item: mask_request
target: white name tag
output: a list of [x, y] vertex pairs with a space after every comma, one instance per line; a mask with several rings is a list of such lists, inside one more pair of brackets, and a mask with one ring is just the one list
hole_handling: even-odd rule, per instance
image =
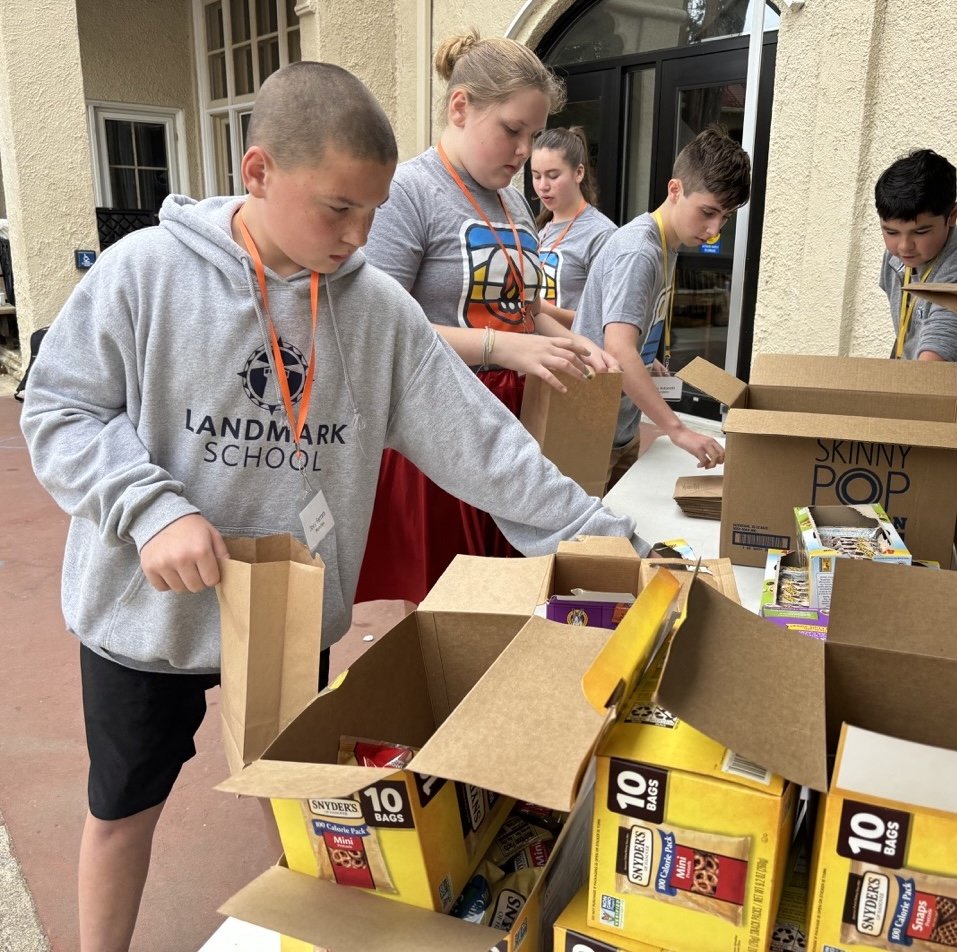
[[667, 401], [680, 401], [682, 397], [683, 387], [683, 381], [679, 378], [671, 376], [654, 376], [652, 379], [662, 398]]
[[319, 490], [302, 510], [299, 515], [302, 524], [307, 546], [313, 554], [317, 552], [319, 545], [334, 525], [334, 521], [323, 492]]

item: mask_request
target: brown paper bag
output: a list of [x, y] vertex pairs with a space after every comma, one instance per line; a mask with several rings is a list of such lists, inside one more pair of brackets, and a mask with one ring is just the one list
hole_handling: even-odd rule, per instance
[[226, 538], [230, 558], [220, 560], [221, 581], [216, 587], [221, 619], [221, 701], [224, 743], [231, 774], [259, 757], [276, 736], [318, 693], [324, 574], [322, 559], [312, 556], [306, 546], [288, 534], [256, 538]]
[[537, 377], [527, 376], [521, 413], [521, 422], [540, 445], [543, 455], [549, 459], [567, 476], [578, 482], [589, 495], [601, 497], [604, 493], [620, 403], [622, 373], [599, 373], [587, 381], [560, 373], [556, 374], [569, 390], [563, 395]]

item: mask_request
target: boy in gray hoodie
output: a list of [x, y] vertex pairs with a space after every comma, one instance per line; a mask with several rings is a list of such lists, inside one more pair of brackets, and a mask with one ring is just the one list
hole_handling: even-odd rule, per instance
[[[219, 621], [214, 591], [226, 536], [289, 532], [308, 541], [327, 565], [321, 640], [326, 649], [347, 630], [384, 448], [395, 448], [446, 489], [492, 514], [512, 544], [528, 555], [550, 553], [560, 540], [583, 533], [633, 536], [634, 521], [611, 514], [548, 463], [522, 427], [438, 336], [412, 297], [395, 281], [365, 263], [361, 250], [377, 207], [386, 200], [398, 153], [389, 121], [366, 87], [340, 67], [303, 61], [275, 73], [264, 84], [252, 115], [241, 174], [249, 195], [194, 201], [171, 195], [162, 206], [159, 227], [136, 232], [106, 251], [73, 293], [49, 332], [31, 374], [22, 420], [37, 477], [71, 518], [61, 595], [67, 625], [79, 637], [87, 740], [90, 751], [89, 811], [81, 843], [79, 879], [81, 949], [128, 949], [147, 872], [154, 828], [205, 712], [205, 690], [219, 681]], [[308, 505], [332, 515], [324, 536], [306, 536], [300, 513]]]

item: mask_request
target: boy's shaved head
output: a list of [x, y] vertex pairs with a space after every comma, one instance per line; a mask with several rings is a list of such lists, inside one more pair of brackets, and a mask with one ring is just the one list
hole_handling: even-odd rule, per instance
[[398, 155], [394, 132], [382, 108], [364, 84], [347, 70], [333, 64], [314, 62], [296, 62], [270, 75], [262, 85], [252, 111], [247, 134], [246, 148], [257, 145], [266, 150], [281, 167], [286, 169], [315, 164], [320, 161], [325, 148], [330, 145], [357, 158], [388, 164], [396, 162]]

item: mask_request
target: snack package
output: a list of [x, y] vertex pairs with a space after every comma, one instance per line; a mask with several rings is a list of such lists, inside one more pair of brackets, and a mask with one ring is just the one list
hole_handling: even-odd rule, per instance
[[450, 911], [451, 916], [479, 924], [484, 923], [492, 902], [493, 887], [506, 876], [498, 867], [487, 861], [483, 860]]
[[411, 747], [347, 736], [342, 736], [340, 740], [338, 763], [342, 765], [350, 765], [374, 767], [393, 767], [397, 770], [404, 769], [417, 752]]
[[[320, 878], [331, 879], [340, 884], [396, 892], [378, 841], [376, 830], [368, 826], [356, 797], [340, 799], [304, 800], [303, 807], [310, 833], [310, 840], [316, 855]], [[417, 751], [407, 746], [343, 735], [340, 740], [338, 763], [363, 766], [404, 768]]]
[[848, 875], [841, 936], [844, 942], [887, 950], [909, 949], [913, 952], [941, 952], [945, 949], [957, 947], [957, 879], [906, 869], [890, 870], [871, 864], [852, 861]]
[[464, 920], [484, 925], [507, 932], [516, 921], [542, 872], [541, 868], [528, 868], [505, 874], [494, 864], [484, 860], [453, 906], [450, 914]]
[[379, 844], [376, 830], [368, 826], [362, 814], [361, 805], [356, 798], [330, 799], [310, 799], [302, 802], [312, 847], [316, 855], [319, 877], [332, 880], [340, 884], [392, 892], [396, 891]]
[[542, 868], [526, 868], [506, 875], [493, 886], [492, 900], [484, 924], [506, 932], [510, 930], [524, 907], [542, 872]]
[[617, 890], [622, 893], [632, 893], [675, 904], [722, 918], [737, 926], [741, 926], [748, 876], [748, 859], [750, 851], [750, 836], [733, 837], [670, 826], [649, 826], [634, 822], [623, 816], [619, 830], [615, 880]]
[[513, 813], [505, 822], [496, 836], [486, 856], [487, 860], [500, 867], [510, 860], [520, 852], [533, 844], [553, 840], [552, 834], [546, 829], [533, 825], [519, 815]]
[[531, 844], [516, 854], [505, 863], [502, 868], [505, 873], [509, 873], [531, 868], [539, 869], [545, 866], [552, 851], [553, 845], [551, 841], [540, 841]]

